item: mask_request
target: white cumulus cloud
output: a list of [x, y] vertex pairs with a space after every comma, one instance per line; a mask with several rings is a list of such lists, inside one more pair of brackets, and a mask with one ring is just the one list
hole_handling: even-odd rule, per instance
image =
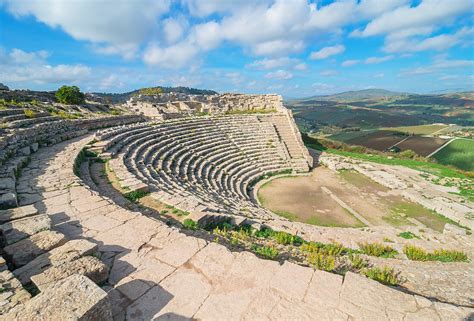
[[345, 51], [345, 47], [342, 45], [338, 45], [334, 46], [331, 46], [325, 47], [319, 50], [320, 51], [313, 52], [310, 54], [310, 58], [314, 60], [326, 59], [327, 58], [331, 56], [339, 54]]

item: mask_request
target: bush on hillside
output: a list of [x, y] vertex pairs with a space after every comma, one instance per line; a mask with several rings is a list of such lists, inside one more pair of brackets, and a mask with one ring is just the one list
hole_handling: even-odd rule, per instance
[[85, 99], [85, 96], [80, 90], [77, 86], [63, 86], [57, 90], [55, 96], [58, 101], [58, 102], [71, 105], [74, 104], [80, 104], [84, 103]]

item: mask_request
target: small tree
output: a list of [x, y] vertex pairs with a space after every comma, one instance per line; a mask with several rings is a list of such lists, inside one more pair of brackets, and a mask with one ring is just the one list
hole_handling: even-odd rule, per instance
[[77, 86], [63, 86], [57, 90], [55, 95], [57, 99], [60, 103], [69, 104], [80, 104], [84, 103], [85, 99], [84, 95]]

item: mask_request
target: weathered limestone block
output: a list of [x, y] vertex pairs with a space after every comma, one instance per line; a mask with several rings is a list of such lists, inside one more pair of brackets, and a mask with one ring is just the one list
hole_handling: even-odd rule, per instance
[[6, 222], [23, 218], [35, 215], [39, 212], [38, 211], [33, 205], [27, 205], [29, 206], [24, 206], [16, 208], [4, 210], [0, 210], [0, 224], [2, 224]]
[[18, 205], [16, 194], [12, 192], [10, 192], [0, 195], [0, 209], [4, 209], [17, 207]]
[[32, 152], [36, 152], [38, 150], [39, 146], [39, 144], [35, 142], [36, 143], [33, 143], [30, 147], [32, 151]]
[[30, 155], [31, 153], [30, 147], [28, 146], [21, 148], [19, 151], [20, 154], [26, 156]]
[[58, 232], [49, 230], [40, 232], [26, 239], [5, 247], [4, 252], [10, 259], [17, 268], [26, 264], [40, 255], [66, 243], [67, 241], [64, 235]]
[[106, 321], [112, 320], [112, 312], [110, 302], [105, 292], [88, 278], [79, 274], [75, 274], [58, 282], [26, 303], [13, 309], [7, 314], [0, 318], [0, 320], [55, 320]]
[[87, 256], [56, 266], [51, 267], [42, 273], [31, 277], [31, 281], [37, 286], [40, 291], [43, 291], [56, 282], [73, 274], [80, 274], [86, 276], [96, 283], [100, 284], [107, 279], [109, 269], [105, 264], [95, 257], [91, 256]]
[[1, 177], [0, 180], [0, 190], [14, 190], [15, 188], [15, 182], [14, 178], [10, 177]]
[[17, 305], [26, 301], [32, 296], [25, 290], [23, 288], [21, 284], [13, 275], [10, 271], [6, 270], [0, 273], [0, 289], [3, 289], [0, 293], [0, 315], [4, 314]]
[[23, 284], [28, 283], [33, 275], [39, 274], [51, 267], [60, 265], [74, 260], [86, 255], [90, 255], [95, 253], [97, 249], [97, 245], [89, 241], [82, 239], [74, 240], [69, 241], [63, 245], [39, 256], [25, 265], [13, 271], [13, 273]]
[[51, 225], [51, 222], [47, 214], [42, 214], [17, 220], [0, 225], [0, 243], [3, 245], [7, 245], [12, 244], [44, 230], [50, 229]]

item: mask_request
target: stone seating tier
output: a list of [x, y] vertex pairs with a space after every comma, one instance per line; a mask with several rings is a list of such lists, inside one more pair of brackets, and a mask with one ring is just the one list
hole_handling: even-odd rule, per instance
[[[297, 162], [293, 162], [274, 124], [265, 121], [254, 115], [244, 116], [195, 117], [187, 119], [176, 119], [155, 123], [149, 123], [138, 128], [133, 125], [98, 132], [95, 137], [107, 139], [99, 143], [105, 155], [115, 155], [123, 164], [117, 172], [124, 176], [120, 178], [124, 188], [128, 182], [136, 184], [136, 179], [150, 186], [150, 191], [156, 196], [162, 190], [167, 201], [184, 206], [183, 210], [193, 210], [198, 205], [208, 204], [217, 210], [226, 212], [239, 211], [240, 206], [255, 206], [247, 190], [256, 178], [275, 172], [286, 170], [295, 164], [295, 170], [300, 171], [304, 166]], [[186, 202], [185, 199], [194, 196], [195, 202]], [[178, 194], [182, 196], [170, 198], [170, 194]], [[186, 208], [185, 203], [193, 204]], [[117, 161], [110, 164], [117, 166]], [[267, 214], [263, 208], [260, 212]]]

